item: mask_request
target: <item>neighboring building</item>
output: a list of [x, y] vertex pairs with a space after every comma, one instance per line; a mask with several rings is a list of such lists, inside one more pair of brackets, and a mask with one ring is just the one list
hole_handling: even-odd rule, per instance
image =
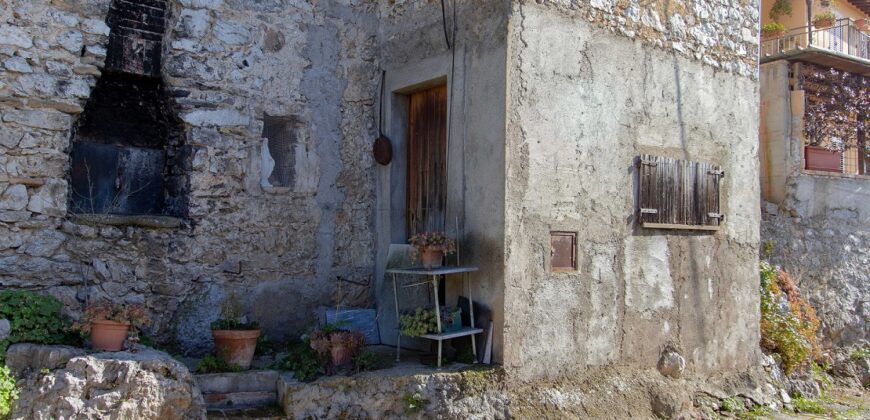
[[[491, 313], [494, 359], [522, 379], [555, 378], [609, 365], [652, 368], [665, 347], [677, 348], [687, 359], [687, 375], [699, 377], [742, 370], [758, 361], [758, 199], [758, 4], [754, 2], [666, 2], [461, 0], [446, 2], [446, 14], [437, 1], [167, 0], [11, 0], [2, 5], [0, 96], [0, 222], [0, 286], [47, 290], [76, 311], [87, 298], [146, 303], [157, 319], [150, 333], [191, 353], [210, 348], [208, 328], [224, 295], [239, 295], [271, 336], [298, 334], [313, 326], [323, 308], [336, 305], [378, 308], [383, 342], [395, 342], [392, 288], [383, 271], [411, 232], [440, 228], [459, 238], [461, 262], [481, 267], [472, 278], [474, 296]], [[393, 143], [393, 161], [387, 167], [375, 164], [370, 154], [382, 107], [384, 133]], [[386, 71], [384, 101], [379, 100], [381, 68]], [[452, 300], [460, 290], [443, 291]]]
[[[797, 280], [819, 312], [826, 346], [854, 344], [870, 338], [870, 139], [867, 134], [870, 124], [870, 34], [867, 22], [870, 17], [870, 4], [864, 1], [836, 1], [828, 8], [815, 1], [809, 9], [805, 1], [795, 0], [791, 16], [778, 17], [787, 28], [787, 33], [763, 38], [761, 50], [761, 187], [765, 213], [762, 228], [762, 240], [772, 252], [771, 260], [783, 265]], [[770, 11], [776, 1], [764, 0], [762, 4], [762, 22], [771, 22]], [[836, 20], [832, 22], [811, 22], [824, 12], [831, 12]]]

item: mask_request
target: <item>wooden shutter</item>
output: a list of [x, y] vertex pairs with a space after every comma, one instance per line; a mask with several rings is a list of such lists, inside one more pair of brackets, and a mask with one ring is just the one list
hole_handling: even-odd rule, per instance
[[649, 155], [641, 155], [638, 164], [639, 188], [639, 219], [644, 228], [659, 228], [716, 230], [725, 219], [720, 210], [720, 183], [725, 173], [720, 167], [709, 164]]

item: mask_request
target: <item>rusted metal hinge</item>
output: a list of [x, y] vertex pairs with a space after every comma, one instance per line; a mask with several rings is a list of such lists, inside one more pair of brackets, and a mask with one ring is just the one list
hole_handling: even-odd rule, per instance
[[725, 175], [725, 171], [723, 170], [708, 170], [708, 172], [707, 173], [711, 175], [724, 177]]
[[653, 166], [657, 166], [658, 164], [658, 162], [650, 160], [645, 160], [643, 159], [640, 161], [641, 165]]
[[724, 222], [725, 220], [725, 215], [720, 213], [712, 213], [712, 212], [707, 215], [709, 218], [720, 219], [720, 221]]
[[641, 208], [640, 211], [641, 214], [657, 214], [658, 212], [658, 210], [657, 209], [645, 208]]

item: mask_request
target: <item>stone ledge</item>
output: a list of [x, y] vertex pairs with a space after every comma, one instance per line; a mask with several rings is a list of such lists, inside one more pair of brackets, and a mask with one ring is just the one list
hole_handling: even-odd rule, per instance
[[169, 229], [182, 227], [183, 219], [169, 216], [147, 215], [123, 215], [101, 214], [72, 214], [68, 217], [75, 223], [89, 225], [134, 226], [149, 228]]

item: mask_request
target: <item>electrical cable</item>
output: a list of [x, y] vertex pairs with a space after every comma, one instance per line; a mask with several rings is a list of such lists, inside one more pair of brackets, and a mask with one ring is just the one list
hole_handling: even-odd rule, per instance
[[[446, 44], [448, 49], [451, 49], [451, 41], [448, 36], [448, 32], [446, 23], [446, 19], [445, 0], [441, 0], [442, 21], [443, 31], [445, 39]], [[454, 4], [454, 36], [455, 34], [455, 2]]]

